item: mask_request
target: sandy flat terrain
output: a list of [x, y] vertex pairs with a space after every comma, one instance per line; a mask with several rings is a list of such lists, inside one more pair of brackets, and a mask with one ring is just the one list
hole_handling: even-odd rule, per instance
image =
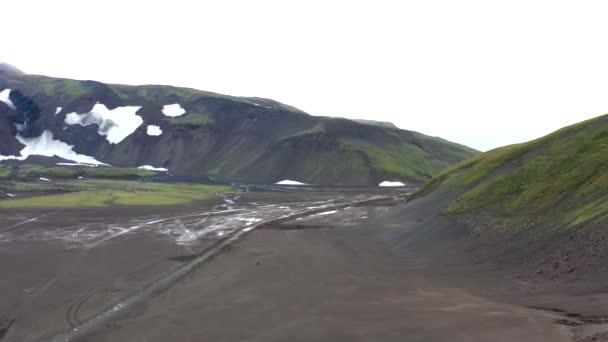
[[570, 331], [564, 326], [554, 324], [555, 314], [492, 301], [475, 295], [465, 289], [438, 282], [417, 272], [420, 264], [390, 252], [382, 242], [383, 230], [366, 224], [383, 215], [385, 208], [371, 208], [350, 208], [333, 214], [321, 215], [255, 230], [166, 292], [159, 294], [126, 316], [98, 330], [87, 341], [390, 341], [570, 341]]
[[257, 193], [241, 195], [213, 202], [173, 208], [121, 208], [66, 210], [4, 210], [0, 215], [0, 271], [3, 275], [0, 286], [3, 299], [0, 303], [0, 339], [14, 341], [32, 341], [45, 340], [79, 326], [84, 322], [141, 290], [164, 274], [170, 273], [188, 263], [192, 258], [232, 233], [263, 220], [310, 208], [321, 208], [334, 202], [355, 199], [359, 195], [343, 196], [332, 193], [308, 194], [304, 197], [297, 194]]
[[[0, 283], [4, 298], [0, 303], [0, 334], [4, 333], [3, 341], [402, 341], [573, 341], [575, 332], [585, 336], [604, 331], [603, 316], [608, 298], [602, 289], [579, 286], [555, 287], [526, 278], [492, 263], [478, 263], [464, 255], [441, 249], [408, 251], [390, 244], [394, 231], [419, 220], [418, 216], [403, 213], [395, 201], [354, 206], [332, 205], [366, 199], [377, 195], [325, 193], [283, 194], [256, 193], [198, 206], [167, 209], [110, 210], [5, 212], [0, 233], [0, 270], [6, 275]], [[177, 278], [161, 291], [151, 286], [210, 252], [209, 257], [185, 277]], [[292, 215], [302, 211], [313, 211], [306, 216], [260, 226], [228, 244], [234, 234], [265, 220]]]

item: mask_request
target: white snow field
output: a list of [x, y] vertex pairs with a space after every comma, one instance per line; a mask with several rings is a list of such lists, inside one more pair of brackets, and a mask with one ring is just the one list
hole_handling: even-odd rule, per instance
[[80, 154], [73, 151], [73, 146], [58, 140], [53, 139], [53, 133], [47, 130], [45, 130], [39, 137], [33, 138], [24, 138], [20, 136], [17, 136], [18, 141], [26, 146], [20, 151], [20, 156], [0, 156], [0, 161], [10, 159], [21, 160], [25, 160], [31, 155], [37, 155], [50, 157], [55, 156], [78, 163], [94, 165], [106, 165], [92, 157]]
[[147, 134], [150, 136], [160, 136], [163, 132], [160, 128], [159, 126], [153, 125], [148, 125], [147, 128]]
[[144, 165], [137, 168], [140, 169], [141, 169], [153, 171], [156, 171], [165, 172], [169, 170], [165, 168], [159, 168], [148, 165]]
[[164, 105], [162, 111], [165, 116], [173, 117], [177, 117], [185, 114], [186, 113], [185, 109], [182, 108], [180, 104], [175, 103], [175, 104]]
[[135, 113], [142, 107], [140, 106], [128, 106], [120, 107], [110, 110], [103, 104], [97, 103], [89, 113], [79, 114], [74, 112], [66, 115], [65, 123], [69, 125], [79, 124], [82, 126], [86, 126], [94, 124], [98, 125], [98, 134], [105, 136], [109, 143], [114, 144], [119, 143], [134, 132], [139, 126], [143, 124], [143, 119]]
[[405, 184], [401, 182], [394, 182], [388, 181], [384, 181], [379, 184], [380, 187], [400, 187], [405, 186]]
[[0, 155], [0, 161], [7, 160], [23, 160], [27, 159], [25, 157], [10, 155], [11, 156]]
[[6, 89], [1, 92], [0, 93], [0, 101], [6, 103], [10, 108], [15, 109], [15, 107], [11, 100], [10, 101], [9, 95], [11, 90], [10, 89]]
[[274, 184], [279, 185], [308, 185], [310, 184], [302, 183], [297, 181], [289, 180], [283, 180]]

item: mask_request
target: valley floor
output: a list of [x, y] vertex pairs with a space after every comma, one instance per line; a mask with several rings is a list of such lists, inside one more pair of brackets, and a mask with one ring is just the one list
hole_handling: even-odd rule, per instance
[[464, 289], [434, 281], [419, 272], [421, 267], [416, 261], [390, 253], [379, 239], [379, 230], [360, 224], [353, 225], [352, 215], [369, 215], [371, 220], [382, 215], [385, 208], [346, 210], [331, 217], [315, 218], [272, 226], [254, 231], [222, 254], [168, 291], [155, 297], [140, 308], [90, 337], [90, 341], [382, 341], [570, 341], [570, 329], [553, 323], [558, 315], [496, 302], [479, 297]]
[[[387, 248], [387, 235], [405, 223], [387, 219], [392, 204], [361, 205], [322, 211], [324, 206], [367, 198], [371, 195], [309, 194], [304, 195], [284, 194], [259, 195], [255, 198], [227, 198], [224, 203], [163, 213], [148, 210], [117, 212], [111, 217], [85, 212], [2, 213], [11, 220], [1, 226], [0, 270], [4, 275], [0, 290], [4, 298], [0, 307], [6, 329], [3, 341], [65, 340], [104, 341], [496, 341], [572, 341], [575, 332], [589, 334], [602, 328], [601, 324], [570, 326], [579, 318], [550, 309], [564, 308], [577, 313], [588, 304], [600, 311], [608, 300], [600, 291], [576, 293], [577, 288], [559, 289], [528, 281], [488, 264], [470, 264], [464, 258], [448, 260], [432, 253], [408, 253]], [[86, 335], [62, 335], [135, 293], [165, 274], [191, 261], [194, 256], [216, 245], [223, 231], [227, 234], [238, 225], [292, 213], [301, 210], [320, 210], [310, 215], [283, 222], [263, 225], [231, 244], [165, 291], [156, 292], [127, 311], [92, 328]], [[245, 212], [218, 213], [215, 217], [200, 213], [236, 210], [246, 208]], [[202, 232], [214, 234], [202, 239], [187, 239]]]

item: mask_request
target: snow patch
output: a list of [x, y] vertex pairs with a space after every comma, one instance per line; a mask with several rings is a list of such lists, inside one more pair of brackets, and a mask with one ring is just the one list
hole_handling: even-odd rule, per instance
[[0, 161], [7, 160], [25, 160], [26, 158], [27, 157], [16, 156], [12, 155], [8, 156], [0, 155]]
[[176, 103], [174, 104], [164, 105], [162, 111], [165, 116], [174, 117], [182, 116], [186, 113], [185, 109], [182, 108], [180, 104]]
[[62, 108], [63, 107], [57, 107], [55, 113], [55, 115], [59, 114], [61, 112]]
[[39, 137], [33, 138], [24, 138], [20, 136], [17, 136], [18, 141], [26, 146], [20, 151], [20, 156], [0, 156], [0, 161], [10, 159], [21, 160], [25, 160], [31, 155], [37, 155], [49, 157], [56, 156], [68, 160], [83, 164], [96, 165], [105, 164], [89, 156], [79, 154], [73, 151], [73, 146], [58, 140], [53, 140], [53, 133], [47, 130], [45, 130]]
[[400, 187], [405, 186], [405, 184], [401, 182], [394, 182], [388, 181], [384, 181], [379, 184], [380, 187]]
[[158, 171], [165, 172], [169, 170], [165, 168], [158, 168], [148, 165], [144, 165], [137, 168], [140, 169], [154, 171]]
[[299, 182], [291, 180], [283, 180], [274, 184], [279, 185], [310, 185], [308, 184]]
[[67, 114], [64, 122], [69, 125], [79, 124], [82, 126], [86, 126], [94, 124], [98, 125], [98, 134], [105, 136], [108, 141], [112, 144], [117, 144], [133, 133], [143, 122], [142, 117], [135, 114], [142, 106], [128, 106], [120, 107], [110, 110], [103, 104], [97, 103], [89, 113], [79, 114], [74, 112]]
[[150, 136], [160, 136], [163, 132], [160, 128], [159, 126], [153, 125], [148, 125], [147, 128], [147, 134]]
[[10, 99], [9, 94], [10, 96], [11, 89], [6, 89], [1, 92], [0, 93], [0, 101], [6, 103], [11, 109], [15, 109], [15, 107], [11, 100]]

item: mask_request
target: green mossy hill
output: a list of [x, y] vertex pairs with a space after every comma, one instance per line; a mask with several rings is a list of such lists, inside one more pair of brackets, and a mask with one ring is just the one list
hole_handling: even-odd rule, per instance
[[[29, 125], [19, 134], [31, 138], [39, 136], [45, 131], [50, 131], [54, 138], [73, 146], [76, 152], [90, 156], [107, 164], [125, 168], [146, 165], [162, 166], [177, 175], [198, 176], [210, 175], [219, 179], [244, 182], [269, 183], [290, 179], [312, 184], [346, 186], [376, 186], [383, 181], [400, 181], [412, 184], [422, 184], [446, 167], [474, 155], [477, 151], [455, 143], [398, 128], [390, 123], [312, 116], [294, 107], [270, 99], [231, 96], [187, 88], [156, 85], [129, 86], [13, 73], [0, 73], [0, 90], [11, 89], [10, 96], [21, 101], [23, 105], [7, 115], [12, 120], [27, 119]], [[67, 113], [88, 113], [96, 103], [102, 103], [111, 109], [123, 106], [141, 107], [137, 112], [144, 122], [134, 132], [118, 144], [111, 144], [97, 132], [95, 125], [65, 125]], [[186, 113], [179, 116], [167, 116], [162, 113], [163, 105], [179, 104]], [[5, 134], [4, 146], [13, 145], [4, 155], [17, 155], [20, 150], [14, 138]], [[73, 171], [58, 168], [46, 171], [57, 177], [69, 177]], [[149, 125], [159, 126], [163, 133], [158, 136], [149, 136], [145, 128]], [[32, 168], [23, 172], [24, 177], [41, 176], [40, 170]], [[14, 124], [0, 121], [0, 132], [10, 132]]]
[[432, 179], [417, 193], [418, 197], [436, 193], [443, 195], [459, 192], [458, 198], [442, 211], [446, 214], [464, 214], [471, 218], [482, 215], [502, 221], [508, 229], [519, 229], [540, 224], [557, 228], [591, 227], [602, 228], [608, 223], [608, 114], [567, 127], [539, 139], [525, 143], [507, 146], [477, 155], [454, 166]]

